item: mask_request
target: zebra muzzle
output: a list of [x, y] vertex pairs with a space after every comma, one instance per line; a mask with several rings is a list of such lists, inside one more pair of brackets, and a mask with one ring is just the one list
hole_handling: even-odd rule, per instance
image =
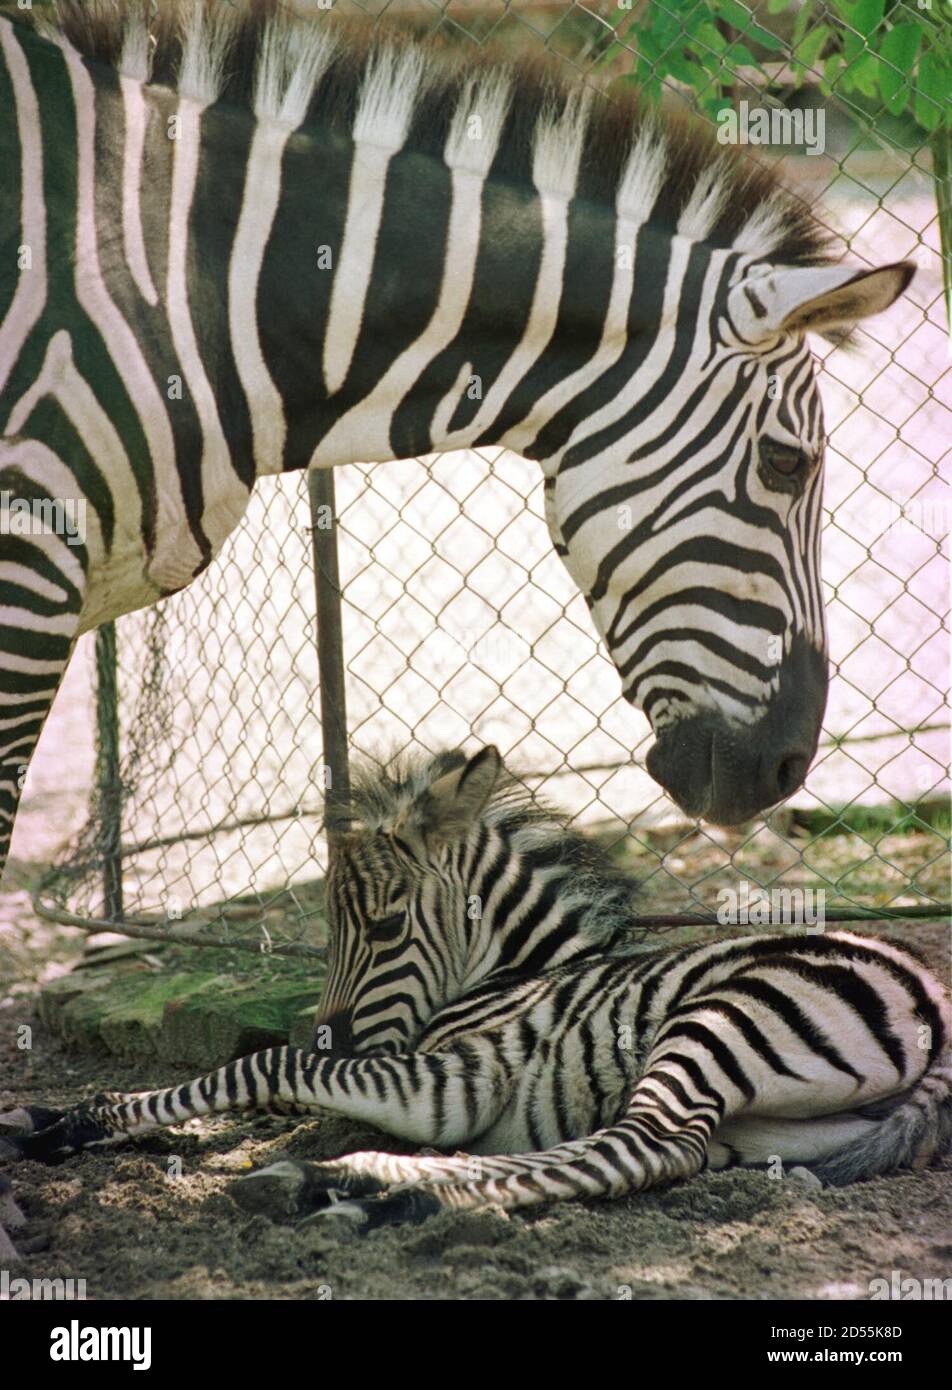
[[763, 714], [750, 724], [740, 724], [713, 710], [688, 716], [661, 732], [646, 759], [647, 770], [689, 816], [728, 826], [749, 820], [791, 795], [803, 784], [816, 752], [827, 695], [826, 658], [803, 639], [797, 639], [781, 668], [779, 686]]

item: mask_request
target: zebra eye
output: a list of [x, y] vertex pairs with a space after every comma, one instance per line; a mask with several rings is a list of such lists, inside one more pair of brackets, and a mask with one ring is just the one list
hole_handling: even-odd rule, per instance
[[784, 477], [795, 478], [809, 470], [811, 458], [799, 447], [767, 439], [760, 442], [760, 453], [763, 460], [774, 471]]
[[403, 928], [405, 917], [404, 912], [397, 912], [378, 919], [369, 919], [368, 923], [369, 933], [373, 941], [378, 942], [394, 941], [400, 934]]

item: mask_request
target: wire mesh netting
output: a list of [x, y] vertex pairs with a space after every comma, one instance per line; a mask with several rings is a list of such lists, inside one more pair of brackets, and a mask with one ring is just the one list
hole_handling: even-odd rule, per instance
[[[952, 403], [933, 165], [928, 133], [835, 79], [826, 93], [795, 68], [798, 3], [788, 16], [758, 12], [777, 46], [739, 42], [740, 4], [716, 30], [732, 42], [711, 70], [711, 91], [657, 59], [666, 104], [691, 104], [715, 118], [709, 95], [824, 112], [824, 148], [786, 154], [785, 178], [843, 238], [860, 264], [914, 258], [920, 270], [906, 298], [861, 330], [859, 352], [817, 349], [829, 439], [823, 552], [833, 675], [824, 738], [804, 789], [765, 820], [731, 832], [688, 822], [644, 772], [648, 722], [618, 697], [619, 680], [548, 537], [538, 467], [503, 450], [475, 451], [334, 471], [350, 753], [379, 761], [406, 747], [498, 745], [511, 768], [580, 823], [610, 841], [640, 876], [645, 911], [711, 909], [724, 883], [822, 887], [829, 908], [921, 909], [947, 898], [949, 489], [939, 472], [952, 434]], [[100, 750], [90, 822], [39, 892], [45, 909], [99, 919], [121, 900], [126, 920], [189, 921], [228, 941], [312, 942], [321, 925], [325, 786], [312, 551], [313, 525], [305, 477], [264, 480], [220, 559], [188, 590], [117, 625], [114, 701], [110, 693], [110, 639], [99, 636]], [[348, 7], [418, 22], [463, 45], [492, 43], [504, 52], [546, 50], [611, 98], [612, 84], [652, 67], [636, 25], [652, 33], [661, 9], [674, 22], [672, 45], [686, 41], [697, 6], [387, 2]]]

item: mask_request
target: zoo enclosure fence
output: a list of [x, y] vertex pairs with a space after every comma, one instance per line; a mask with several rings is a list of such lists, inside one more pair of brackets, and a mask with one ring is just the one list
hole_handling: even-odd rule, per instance
[[[811, 103], [826, 114], [827, 148], [788, 159], [788, 178], [845, 236], [854, 259], [876, 262], [914, 255], [921, 267], [909, 299], [863, 329], [860, 355], [822, 350], [821, 377], [830, 440], [824, 542], [833, 678], [824, 740], [804, 792], [775, 814], [736, 833], [688, 823], [643, 771], [648, 724], [617, 697], [618, 680], [547, 537], [536, 466], [501, 451], [476, 451], [261, 483], [243, 523], [218, 562], [185, 592], [95, 633], [97, 763], [89, 822], [35, 894], [41, 913], [85, 925], [121, 922], [131, 933], [310, 955], [320, 947], [326, 813], [345, 792], [352, 753], [382, 761], [392, 750], [496, 742], [512, 768], [612, 846], [641, 879], [643, 911], [654, 922], [709, 920], [723, 886], [822, 888], [829, 918], [939, 915], [944, 911], [948, 780], [948, 494], [938, 470], [952, 431], [952, 407], [932, 174], [925, 135], [880, 135], [876, 112], [836, 92], [821, 104], [815, 90], [789, 92], [790, 41], [782, 52], [743, 45], [744, 62], [729, 64], [732, 100]], [[353, 6], [377, 15], [401, 13], [464, 44], [493, 41], [511, 49], [543, 46], [598, 86], [638, 59], [622, 5], [606, 15], [585, 4], [417, 2]], [[664, 99], [683, 103], [689, 88], [668, 76]], [[690, 7], [672, 0], [668, 12], [683, 24]]]

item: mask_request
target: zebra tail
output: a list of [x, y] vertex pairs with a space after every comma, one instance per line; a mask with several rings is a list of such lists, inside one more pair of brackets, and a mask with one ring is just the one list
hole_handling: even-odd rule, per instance
[[933, 1064], [910, 1093], [906, 1093], [897, 1105], [866, 1133], [812, 1168], [825, 1183], [840, 1186], [905, 1168], [923, 1169], [952, 1151], [952, 1049], [947, 1049]]

